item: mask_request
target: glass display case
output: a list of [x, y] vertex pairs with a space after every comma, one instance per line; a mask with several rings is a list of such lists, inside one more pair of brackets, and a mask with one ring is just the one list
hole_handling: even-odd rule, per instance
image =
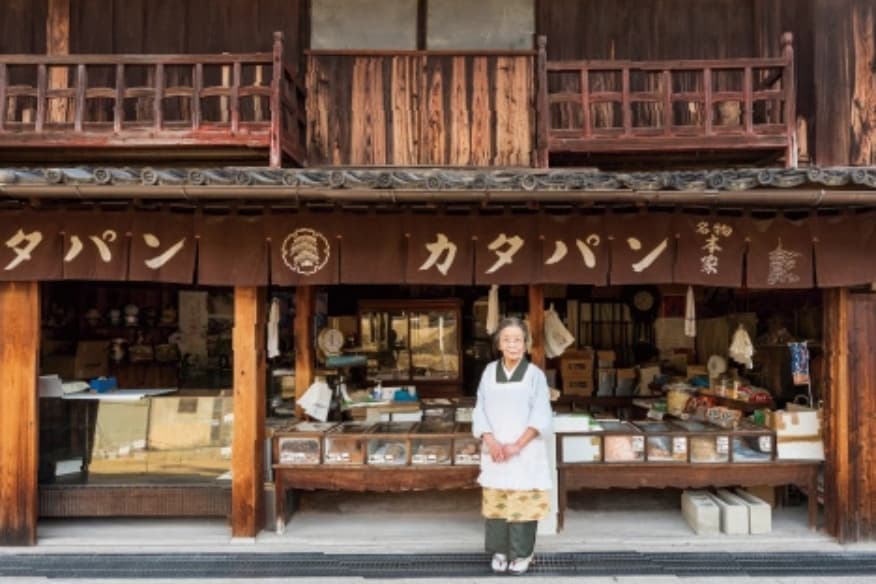
[[322, 461], [322, 447], [324, 434], [335, 426], [335, 423], [310, 422], [300, 422], [274, 432], [274, 459], [278, 464], [301, 465], [319, 465]]
[[655, 421], [638, 421], [633, 423], [645, 433], [645, 456], [647, 462], [677, 462], [684, 463], [688, 462], [688, 439], [685, 433], [665, 422]]
[[620, 463], [645, 462], [645, 436], [640, 429], [631, 423], [617, 420], [601, 420], [592, 425], [590, 430], [583, 432], [560, 433], [560, 462], [565, 463]]
[[366, 436], [367, 440], [368, 464], [373, 465], [402, 466], [409, 464], [413, 432], [417, 423], [413, 422], [389, 422], [376, 424]]
[[645, 437], [639, 429], [630, 423], [617, 421], [599, 421], [603, 437], [603, 461], [607, 463], [617, 463], [643, 462], [645, 458]]
[[451, 421], [447, 421], [439, 418], [431, 417], [425, 419], [416, 427], [415, 434], [412, 439], [411, 460], [412, 465], [451, 465], [453, 460], [453, 443], [455, 424]]
[[461, 304], [458, 300], [407, 300], [403, 301], [364, 301], [360, 303], [358, 320], [361, 345], [356, 350], [365, 353], [368, 359], [368, 377], [380, 379], [384, 385], [413, 385], [420, 395], [428, 395], [430, 388], [444, 386], [447, 391], [438, 391], [442, 395], [453, 395], [461, 384]]
[[371, 424], [355, 422], [345, 422], [335, 427], [324, 435], [325, 450], [324, 461], [326, 465], [365, 465], [366, 435], [371, 428]]
[[602, 440], [600, 436], [594, 434], [578, 435], [561, 435], [562, 463], [599, 463], [602, 459], [601, 448]]
[[730, 461], [730, 440], [729, 431], [721, 429], [706, 423], [695, 421], [686, 421], [676, 420], [671, 423], [688, 434], [688, 441], [689, 459], [691, 463], [725, 463]]
[[768, 428], [749, 424], [743, 424], [731, 433], [731, 462], [769, 462], [775, 459], [776, 440], [774, 432]]
[[476, 438], [472, 434], [472, 424], [469, 422], [456, 423], [453, 443], [454, 465], [479, 465], [481, 456], [481, 440]]

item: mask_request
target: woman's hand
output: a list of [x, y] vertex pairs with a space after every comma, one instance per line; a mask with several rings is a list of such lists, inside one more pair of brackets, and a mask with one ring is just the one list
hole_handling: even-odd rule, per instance
[[506, 460], [511, 458], [519, 454], [522, 449], [516, 442], [511, 444], [507, 444], [502, 446], [503, 453]]
[[493, 461], [496, 462], [504, 462], [506, 458], [504, 451], [504, 447], [496, 441], [492, 434], [486, 432], [483, 436], [483, 441], [487, 448]]

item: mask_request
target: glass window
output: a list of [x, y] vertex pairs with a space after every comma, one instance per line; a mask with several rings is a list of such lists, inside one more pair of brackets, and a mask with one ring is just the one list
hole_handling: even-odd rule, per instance
[[313, 0], [311, 10], [311, 49], [389, 49], [412, 50], [417, 48], [417, 0]]
[[488, 49], [502, 49], [525, 50], [534, 48], [535, 12], [533, 0], [479, 0], [475, 2], [470, 0], [428, 0], [426, 49], [434, 50], [465, 49], [469, 50]]

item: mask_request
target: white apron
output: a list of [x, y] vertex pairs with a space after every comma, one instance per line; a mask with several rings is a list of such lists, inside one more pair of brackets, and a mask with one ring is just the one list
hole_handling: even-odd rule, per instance
[[[536, 489], [544, 490], [553, 488], [548, 460], [548, 451], [544, 436], [540, 435], [527, 444], [519, 454], [504, 462], [494, 463], [485, 445], [481, 457], [481, 472], [478, 479], [479, 484], [485, 487], [500, 489], [527, 490]], [[531, 388], [530, 371], [518, 382], [497, 383], [491, 371], [493, 379], [483, 387], [484, 406], [492, 427], [493, 434], [497, 441], [503, 444], [513, 443], [520, 437], [529, 425]]]

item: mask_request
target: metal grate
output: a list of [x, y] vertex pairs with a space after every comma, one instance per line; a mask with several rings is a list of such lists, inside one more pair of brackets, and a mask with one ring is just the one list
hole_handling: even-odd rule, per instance
[[[375, 555], [357, 554], [230, 553], [226, 554], [37, 554], [5, 555], [0, 563], [0, 581], [9, 577], [31, 577], [80, 579], [209, 578], [348, 577], [381, 578], [458, 578], [490, 575], [488, 554]], [[810, 554], [786, 553], [676, 553], [599, 552], [595, 553], [561, 553], [539, 554], [529, 572], [536, 576], [568, 576], [653, 575], [686, 577], [731, 575], [736, 576], [825, 576], [876, 575], [876, 554], [834, 553]]]

